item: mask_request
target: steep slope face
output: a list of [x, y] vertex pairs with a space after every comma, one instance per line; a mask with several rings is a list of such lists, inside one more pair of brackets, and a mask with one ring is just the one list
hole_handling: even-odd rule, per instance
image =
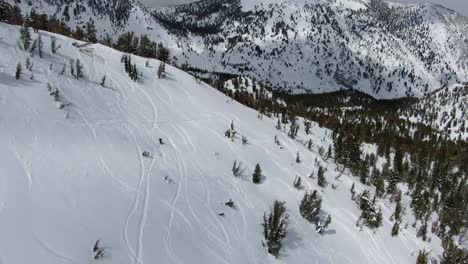
[[443, 87], [432, 93], [422, 98], [414, 105], [400, 112], [402, 113], [401, 118], [409, 119], [412, 122], [425, 124], [441, 132], [441, 134], [450, 139], [455, 140], [468, 140], [468, 84], [456, 84], [449, 86]]
[[[158, 79], [155, 72], [160, 62], [145, 59], [131, 56], [141, 76], [137, 83], [129, 79], [121, 62], [122, 53], [100, 45], [86, 45], [61, 36], [55, 36], [62, 47], [54, 54], [49, 51], [51, 33], [41, 32], [44, 43], [43, 57], [24, 51], [17, 47], [18, 28], [0, 23], [0, 146], [0, 249], [0, 256], [3, 263], [92, 263], [92, 246], [98, 238], [105, 249], [105, 257], [97, 263], [263, 263], [303, 263], [312, 260], [322, 263], [414, 263], [418, 249], [426, 249], [436, 257], [441, 255], [440, 241], [435, 237], [428, 243], [416, 238], [414, 227], [403, 228], [397, 237], [390, 236], [393, 205], [378, 199], [377, 204], [382, 208], [383, 226], [376, 232], [365, 227], [360, 231], [355, 225], [360, 213], [358, 205], [350, 199], [349, 189], [354, 183], [357, 194], [366, 188], [345, 171], [341, 176], [334, 163], [318, 154], [331, 144], [331, 132], [312, 124], [312, 135], [300, 132], [295, 140], [275, 129], [276, 119], [258, 118], [258, 113], [231, 100], [214, 89], [173, 67], [168, 67], [166, 79]], [[280, 258], [276, 260], [267, 254], [261, 243], [262, 236], [261, 219], [274, 200], [286, 201], [291, 223]], [[305, 190], [319, 190], [323, 198], [322, 210], [333, 216], [332, 224], [324, 236], [317, 234], [313, 225], [301, 217], [298, 207]], [[326, 188], [317, 187], [317, 179], [308, 179], [307, 174], [316, 173], [319, 165], [326, 168], [325, 176], [329, 184]], [[248, 137], [249, 144], [242, 144], [239, 139], [230, 140], [223, 136], [232, 121], [239, 135]], [[70, 75], [70, 59], [80, 60], [84, 76], [78, 80]], [[251, 183], [251, 174], [256, 163], [261, 165], [264, 178], [260, 185]], [[234, 177], [231, 172], [233, 161], [241, 162], [244, 171], [240, 177]], [[303, 176], [304, 190], [295, 190], [291, 184], [296, 176]], [[19, 80], [14, 79], [17, 62], [22, 62], [23, 70]], [[227, 208], [223, 203], [230, 198], [236, 203], [236, 209]], [[313, 146], [310, 152], [302, 143], [312, 139]], [[411, 224], [414, 220], [408, 213], [402, 222]], [[295, 163], [296, 152], [300, 153], [302, 163]], [[281, 143], [277, 145], [272, 138], [276, 135]], [[32, 66], [24, 68], [27, 58]], [[104, 86], [98, 85], [106, 75]], [[403, 206], [409, 206], [406, 195]], [[166, 143], [160, 146], [159, 137]]]
[[108, 33], [113, 36], [131, 30], [141, 34], [147, 34], [157, 41], [164, 41], [171, 49], [176, 63], [181, 64], [187, 62], [193, 66], [210, 71], [222, 71], [249, 76], [277, 88], [296, 91], [323, 92], [334, 91], [343, 88], [355, 88], [379, 98], [391, 98], [407, 96], [421, 96], [441, 86], [468, 80], [468, 50], [467, 46], [468, 18], [437, 5], [398, 5], [376, 0], [343, 0], [335, 1], [315, 0], [311, 1], [299, 0], [292, 1], [270, 0], [266, 1], [206, 0], [184, 5], [148, 10], [133, 1], [116, 2], [120, 8], [115, 11], [108, 9], [104, 0], [88, 2], [33, 0], [30, 5], [23, 1], [21, 5], [23, 11], [35, 9], [66, 20], [73, 26], [81, 25], [92, 17], [101, 35]]

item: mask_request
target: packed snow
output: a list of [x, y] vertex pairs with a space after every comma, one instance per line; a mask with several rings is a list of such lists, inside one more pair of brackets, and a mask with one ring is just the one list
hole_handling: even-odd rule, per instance
[[[319, 148], [327, 149], [331, 142], [331, 131], [312, 124], [312, 134], [306, 135], [302, 129], [295, 141], [275, 128], [276, 118], [258, 118], [258, 112], [233, 101], [218, 91], [176, 68], [167, 66], [167, 78], [157, 79], [158, 60], [148, 60], [149, 67], [145, 67], [146, 59], [132, 56], [132, 60], [142, 75], [137, 83], [129, 79], [121, 62], [122, 53], [98, 44], [89, 45], [55, 34], [60, 48], [55, 55], [50, 52], [50, 32], [41, 32], [44, 43], [43, 59], [18, 47], [19, 27], [0, 24], [0, 263], [149, 263], [414, 263], [418, 250], [425, 249], [435, 257], [441, 254], [440, 240], [431, 234], [431, 242], [424, 242], [416, 236], [411, 224], [396, 237], [391, 237], [391, 216], [395, 206], [384, 199], [379, 201], [384, 217], [384, 225], [375, 232], [365, 227], [360, 231], [355, 225], [360, 213], [358, 206], [350, 198], [350, 187], [354, 182], [358, 193], [366, 188], [345, 170], [341, 176], [332, 160], [321, 158]], [[278, 260], [270, 256], [262, 246], [261, 218], [275, 200], [285, 201], [291, 218], [290, 228]], [[334, 219], [323, 237], [316, 232], [314, 226], [301, 217], [297, 206], [306, 190], [320, 190], [323, 197], [322, 209]], [[308, 175], [316, 171], [319, 164], [326, 167], [327, 188], [322, 189]], [[232, 120], [239, 135], [247, 136], [249, 143], [244, 146], [238, 138], [233, 141], [223, 136]], [[70, 75], [70, 59], [81, 59], [84, 77], [78, 80]], [[257, 162], [261, 165], [264, 177], [260, 186], [251, 183], [251, 175]], [[105, 253], [102, 259], [94, 261], [92, 247], [99, 238]], [[243, 175], [235, 178], [230, 171], [235, 160], [242, 163]], [[295, 176], [303, 177], [305, 190], [296, 190], [292, 186]], [[15, 80], [15, 68], [20, 61], [23, 65], [22, 78]], [[412, 223], [411, 211], [406, 202], [406, 215], [403, 223]], [[223, 205], [229, 198], [235, 202], [236, 210]], [[314, 144], [310, 152], [303, 144], [311, 138]], [[32, 65], [31, 71], [24, 66], [28, 56]], [[103, 87], [99, 85], [104, 74], [107, 78]], [[301, 157], [301, 164], [295, 161], [297, 151]], [[274, 143], [275, 134], [282, 146]], [[52, 95], [58, 90], [58, 98]], [[65, 73], [60, 74], [65, 64]]]

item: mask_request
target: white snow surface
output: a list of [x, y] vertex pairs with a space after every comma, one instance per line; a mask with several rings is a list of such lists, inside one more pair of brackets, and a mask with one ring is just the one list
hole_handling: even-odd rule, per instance
[[[331, 132], [314, 123], [311, 135], [305, 135], [302, 129], [295, 141], [274, 128], [277, 121], [269, 118], [257, 119], [258, 113], [230, 99], [205, 83], [198, 84], [193, 77], [173, 67], [167, 66], [167, 79], [157, 79], [156, 72], [159, 61], [149, 60], [150, 68], [145, 67], [146, 59], [131, 56], [143, 76], [137, 84], [129, 79], [120, 61], [122, 54], [103, 45], [91, 45], [81, 50], [71, 44], [76, 40], [57, 35], [57, 42], [63, 47], [55, 54], [50, 53], [50, 33], [40, 32], [44, 41], [44, 55], [41, 59], [36, 53], [32, 58], [34, 79], [24, 65], [29, 53], [18, 48], [18, 27], [0, 23], [0, 263], [130, 263], [134, 264], [167, 263], [414, 263], [419, 249], [427, 249], [435, 258], [441, 254], [440, 240], [430, 233], [431, 242], [424, 242], [415, 236], [415, 228], [402, 229], [398, 237], [390, 237], [392, 223], [389, 219], [395, 206], [384, 199], [379, 201], [384, 215], [384, 225], [376, 232], [366, 228], [361, 231], [354, 227], [360, 211], [350, 197], [349, 189], [354, 182], [358, 193], [365, 189], [355, 178], [346, 174], [337, 180], [336, 164], [321, 158], [317, 150], [321, 146], [328, 148]], [[261, 219], [275, 199], [285, 201], [292, 219], [279, 260], [269, 256], [261, 245], [262, 236]], [[306, 190], [319, 189], [323, 197], [322, 209], [334, 218], [325, 236], [317, 234], [314, 227], [300, 216], [298, 206], [304, 192], [294, 189], [292, 185], [295, 176], [302, 176]], [[317, 163], [327, 167], [326, 177], [330, 184], [323, 190], [308, 175], [317, 170]], [[232, 142], [223, 136], [232, 120], [239, 133], [248, 137], [250, 144], [243, 146], [239, 139]], [[83, 64], [84, 78], [77, 80], [70, 76], [68, 59], [80, 59]], [[93, 261], [91, 248], [99, 238], [106, 252], [105, 259]], [[255, 163], [260, 163], [265, 180], [257, 186], [250, 181]], [[61, 104], [71, 104], [60, 109], [47, 90], [47, 83], [59, 90]], [[234, 160], [240, 161], [245, 171], [242, 177], [236, 178], [230, 173]], [[24, 66], [20, 81], [13, 78], [18, 61]], [[227, 208], [223, 203], [232, 197], [238, 209]], [[314, 151], [309, 151], [303, 145], [310, 137], [314, 143]], [[412, 223], [411, 211], [405, 203], [407, 213], [403, 223]], [[276, 134], [281, 142], [282, 150], [272, 141]], [[107, 75], [105, 88], [98, 85], [103, 75]], [[299, 164], [294, 161], [299, 150], [303, 162]], [[65, 62], [67, 66], [64, 76], [59, 74]], [[142, 157], [142, 151], [148, 151], [152, 157]], [[159, 137], [167, 144], [159, 145]], [[163, 180], [167, 176], [175, 182]]]

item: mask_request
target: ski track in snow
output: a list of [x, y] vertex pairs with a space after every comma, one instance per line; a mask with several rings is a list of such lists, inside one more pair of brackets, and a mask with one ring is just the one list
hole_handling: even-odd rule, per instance
[[61, 253], [56, 251], [53, 247], [49, 245], [44, 241], [35, 235], [34, 234], [34, 238], [37, 243], [48, 253], [57, 258], [68, 263], [75, 264], [75, 262], [71, 259], [65, 256]]
[[144, 162], [141, 156], [141, 149], [138, 143], [134, 132], [125, 124], [124, 127], [130, 134], [134, 142], [135, 147], [139, 161], [139, 167], [140, 171], [139, 174], [140, 176], [138, 180], [137, 187], [137, 192], [136, 192], [133, 205], [126, 219], [124, 227], [124, 239], [126, 243], [129, 253], [129, 257], [132, 263], [138, 262], [142, 262], [138, 258], [137, 254], [130, 241], [128, 235], [129, 223], [133, 215], [136, 211], [138, 207], [141, 193], [141, 187], [143, 183], [145, 177], [144, 168]]
[[170, 212], [164, 244], [166, 252], [172, 262], [177, 263], [181, 263], [178, 258], [173, 252], [171, 248], [170, 241], [172, 228], [174, 217], [174, 210], [178, 201], [181, 191], [183, 180], [180, 179], [186, 176], [182, 174], [184, 171], [183, 166], [183, 162], [180, 156], [177, 151], [174, 147], [174, 142], [169, 135], [167, 138], [172, 147], [172, 151], [174, 158], [177, 163], [177, 168], [179, 176], [179, 182], [176, 182], [177, 188], [176, 192], [173, 198], [171, 205], [171, 212]]

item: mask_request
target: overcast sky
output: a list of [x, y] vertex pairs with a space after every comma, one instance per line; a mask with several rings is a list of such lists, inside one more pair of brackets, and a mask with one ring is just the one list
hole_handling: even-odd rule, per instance
[[[433, 3], [440, 4], [446, 7], [457, 11], [467, 16], [468, 16], [468, 0], [390, 0], [388, 1], [403, 3], [421, 3], [428, 2]], [[150, 7], [163, 6], [178, 4], [190, 2], [195, 2], [192, 0], [139, 0]]]

